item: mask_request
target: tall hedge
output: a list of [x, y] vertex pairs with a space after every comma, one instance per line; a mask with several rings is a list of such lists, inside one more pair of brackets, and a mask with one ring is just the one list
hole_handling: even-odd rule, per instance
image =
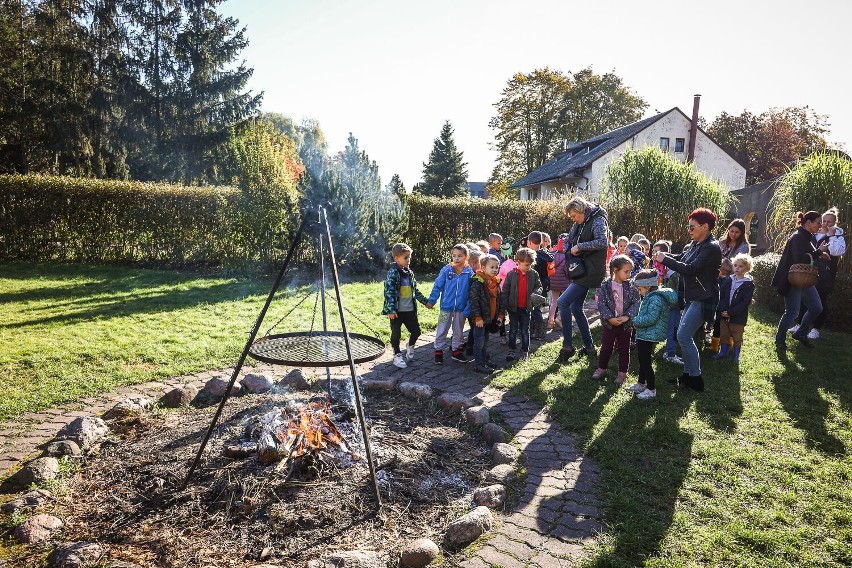
[[177, 266], [196, 265], [222, 265], [229, 259], [241, 259], [246, 252], [235, 249], [231, 233], [241, 196], [240, 191], [229, 187], [188, 187], [175, 185], [30, 175], [2, 175], [0, 179], [0, 258], [39, 261], [61, 260], [106, 263], [140, 263]]

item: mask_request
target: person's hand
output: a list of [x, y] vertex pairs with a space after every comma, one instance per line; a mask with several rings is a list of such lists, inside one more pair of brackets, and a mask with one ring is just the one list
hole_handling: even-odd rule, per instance
[[394, 319], [398, 316], [394, 313], [389, 313], [391, 314], [388, 314], [389, 319], [393, 320]]
[[476, 327], [481, 328], [485, 327], [484, 326], [484, 322], [483, 320], [479, 320], [475, 322]]
[[434, 306], [435, 305], [430, 302], [428, 302], [427, 301], [426, 306], [428, 309], [432, 309]]
[[575, 256], [578, 256], [580, 252], [580, 250], [578, 246], [576, 245], [570, 249], [571, 254]]
[[730, 317], [728, 311], [722, 311], [721, 314], [723, 317], [728, 318]]
[[653, 256], [655, 261], [662, 263], [666, 255], [663, 251], [657, 251]]
[[619, 326], [623, 323], [622, 322], [620, 317], [612, 317], [614, 318], [609, 318], [608, 321], [611, 325], [615, 326]]
[[623, 315], [625, 316], [620, 316], [620, 318], [619, 318], [622, 324], [627, 322], [628, 320], [629, 322], [629, 316]]
[[831, 255], [827, 252], [822, 252], [820, 255], [820, 257], [824, 260], [831, 260]]

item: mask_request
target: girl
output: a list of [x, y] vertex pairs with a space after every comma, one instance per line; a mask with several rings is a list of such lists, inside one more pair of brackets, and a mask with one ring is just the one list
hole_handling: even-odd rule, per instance
[[567, 275], [567, 258], [565, 248], [568, 236], [567, 233], [559, 234], [559, 239], [556, 247], [553, 252], [554, 271], [550, 278], [551, 292], [551, 298], [548, 317], [547, 329], [554, 329], [557, 324], [556, 311], [558, 299], [568, 286], [570, 284], [570, 280]]
[[488, 254], [483, 256], [480, 262], [480, 268], [471, 279], [469, 291], [470, 315], [474, 322], [471, 333], [474, 338], [475, 371], [490, 374], [495, 370], [489, 363], [488, 347], [487, 346], [490, 327], [503, 319], [498, 273], [500, 264], [496, 256]]
[[743, 219], [733, 219], [729, 224], [719, 244], [723, 257], [731, 259], [738, 254], [748, 254], [750, 250], [749, 244], [747, 240], [746, 227]]
[[752, 258], [745, 254], [740, 254], [733, 258], [733, 274], [725, 278], [720, 287], [720, 299], [719, 308], [721, 336], [721, 346], [719, 354], [714, 356], [714, 359], [722, 359], [726, 357], [731, 349], [730, 340], [733, 339], [733, 361], [738, 364], [741, 349], [744, 329], [748, 319], [748, 310], [752, 300], [755, 288], [752, 278], [749, 274], [752, 267]]
[[634, 263], [625, 255], [617, 255], [610, 260], [609, 268], [612, 276], [603, 283], [597, 295], [597, 303], [601, 321], [603, 325], [598, 368], [592, 375], [592, 379], [601, 379], [606, 375], [609, 362], [614, 346], [619, 351], [619, 370], [614, 383], [622, 384], [626, 379], [630, 358], [630, 344], [632, 329], [631, 321], [639, 312], [640, 297], [638, 292], [631, 284], [629, 278]]
[[[676, 333], [680, 322], [682, 305], [680, 295], [677, 304], [670, 309], [667, 330], [667, 334], [663, 359], [671, 363], [682, 365], [684, 364], [683, 360], [677, 355], [677, 342]], [[679, 275], [674, 271], [666, 267], [658, 261], [654, 259], [653, 263], [658, 275], [658, 280], [661, 286], [677, 291], [679, 282]], [[667, 253], [671, 251], [671, 244], [669, 241], [661, 240], [654, 244], [652, 251], [653, 255], [661, 251]]]
[[613, 255], [619, 255], [626, 254], [627, 246], [630, 242], [628, 237], [624, 236], [620, 236], [616, 242], [616, 250]]
[[658, 288], [657, 271], [653, 269], [645, 269], [638, 274], [633, 282], [642, 298], [641, 304], [638, 315], [634, 318], [633, 323], [637, 330], [637, 342], [639, 361], [639, 381], [626, 389], [630, 392], [637, 393], [637, 397], [641, 399], [647, 399], [656, 397], [655, 375], [652, 364], [653, 351], [656, 343], [666, 339], [666, 333], [668, 322], [669, 310], [677, 304], [677, 292], [668, 288]]

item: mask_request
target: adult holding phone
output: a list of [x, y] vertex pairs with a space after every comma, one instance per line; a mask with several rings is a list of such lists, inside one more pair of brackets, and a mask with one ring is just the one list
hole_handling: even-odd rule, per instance
[[582, 352], [591, 357], [597, 355], [588, 321], [583, 310], [583, 304], [589, 289], [598, 287], [605, 278], [609, 231], [607, 213], [603, 208], [576, 195], [566, 204], [565, 211], [573, 224], [564, 243], [564, 247], [569, 255], [567, 259], [570, 283], [556, 301], [562, 321], [563, 345], [558, 358], [558, 362], [566, 362], [576, 353], [572, 337], [573, 331], [572, 316], [576, 320], [583, 345]]
[[694, 339], [695, 334], [705, 321], [705, 313], [715, 313], [719, 300], [719, 289], [718, 278], [722, 255], [719, 244], [712, 232], [718, 218], [714, 212], [706, 208], [699, 208], [688, 214], [686, 229], [692, 241], [679, 256], [659, 251], [653, 256], [656, 261], [673, 270], [681, 275], [679, 292], [686, 303], [677, 332], [677, 339], [681, 349], [684, 362], [684, 373], [673, 381], [699, 392], [704, 390], [704, 382], [700, 364], [699, 352]]

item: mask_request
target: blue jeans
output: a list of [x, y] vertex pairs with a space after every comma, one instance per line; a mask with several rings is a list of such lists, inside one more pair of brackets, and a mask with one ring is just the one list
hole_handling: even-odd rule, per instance
[[806, 336], [810, 332], [813, 322], [824, 309], [815, 285], [804, 289], [791, 286], [784, 297], [785, 303], [785, 311], [781, 318], [775, 338], [776, 344], [785, 342], [786, 333], [793, 324], [798, 314], [801, 303], [805, 304], [807, 310], [802, 318], [797, 334]]
[[566, 290], [562, 293], [557, 301], [557, 305], [562, 318], [563, 348], [569, 348], [573, 347], [573, 343], [572, 339], [573, 329], [572, 316], [577, 322], [581, 337], [584, 346], [590, 348], [594, 347], [588, 321], [584, 313], [583, 308], [584, 301], [589, 289], [576, 283], [571, 283]]
[[689, 302], [683, 312], [677, 331], [677, 341], [681, 348], [682, 357], [684, 361], [684, 369], [687, 374], [691, 376], [701, 376], [700, 360], [698, 348], [695, 343], [694, 337], [697, 330], [703, 327], [705, 320], [703, 302], [699, 300]]
[[521, 348], [523, 352], [529, 351], [530, 337], [530, 313], [527, 308], [518, 308], [516, 312], [510, 312], [510, 324], [508, 340], [508, 347], [515, 350], [517, 337], [520, 331]]
[[488, 340], [488, 333], [485, 327], [478, 327], [474, 326], [472, 330], [473, 336], [473, 348], [476, 365], [485, 365], [488, 360], [487, 348]]
[[677, 356], [677, 332], [681, 318], [681, 311], [676, 308], [669, 310], [667, 333], [667, 337], [665, 345], [665, 355], [669, 357]]

